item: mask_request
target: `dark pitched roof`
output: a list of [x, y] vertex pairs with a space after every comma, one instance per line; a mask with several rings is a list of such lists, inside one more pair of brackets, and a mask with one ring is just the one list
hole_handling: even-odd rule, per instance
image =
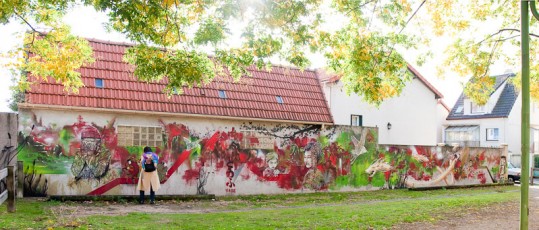
[[[508, 83], [504, 85], [503, 83], [507, 81], [511, 77], [516, 76], [512, 72], [507, 74], [493, 76], [496, 81], [493, 92], [496, 92], [503, 84], [503, 88], [499, 98], [491, 113], [480, 114], [474, 115], [464, 115], [464, 111], [463, 111], [465, 95], [462, 93], [449, 114], [447, 120], [471, 119], [492, 118], [508, 117], [516, 100], [518, 96], [518, 92], [513, 84]], [[459, 112], [459, 107], [461, 108]]]
[[[230, 77], [217, 79], [213, 82], [202, 87], [185, 88], [183, 95], [174, 95], [169, 98], [164, 94], [165, 80], [157, 83], [147, 83], [139, 81], [133, 76], [132, 69], [128, 64], [122, 61], [125, 51], [131, 44], [113, 42], [88, 39], [94, 51], [96, 62], [79, 70], [85, 87], [81, 88], [79, 94], [68, 94], [63, 91], [63, 86], [53, 81], [43, 82], [34, 86], [26, 95], [26, 103], [31, 104], [97, 108], [119, 110], [141, 111], [233, 117], [250, 118], [273, 120], [286, 120], [298, 122], [333, 123], [332, 118], [315, 71], [308, 70], [302, 71], [294, 68], [273, 66], [270, 72], [249, 68], [253, 77], [244, 77], [240, 83], [233, 82]], [[94, 83], [96, 79], [103, 79], [105, 88], [97, 88]], [[226, 99], [219, 98], [219, 90], [226, 90]], [[283, 103], [278, 103], [277, 96], [281, 96]]]
[[[443, 97], [442, 93], [435, 88], [430, 82], [428, 82], [426, 78], [419, 73], [414, 67], [409, 64], [407, 64], [407, 66], [408, 70], [424, 84], [429, 90], [435, 94], [435, 99], [439, 99], [443, 98]], [[319, 77], [321, 82], [325, 82], [334, 83], [339, 81], [342, 76], [338, 75], [319, 74]]]

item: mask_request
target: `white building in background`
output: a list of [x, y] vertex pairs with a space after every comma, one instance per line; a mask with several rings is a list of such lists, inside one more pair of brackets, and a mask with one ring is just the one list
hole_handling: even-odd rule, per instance
[[[508, 144], [508, 150], [509, 160], [516, 166], [520, 167], [521, 153], [521, 107], [522, 109], [521, 97], [515, 86], [508, 82], [511, 78], [515, 76], [513, 73], [502, 74], [504, 75], [492, 76], [496, 80], [495, 89], [491, 94], [487, 104], [480, 106], [474, 103], [462, 94], [459, 98], [448, 116], [444, 125], [444, 143], [451, 144], [457, 143], [461, 145], [485, 147], [498, 147], [503, 143]], [[537, 103], [532, 103], [530, 111], [530, 122], [531, 126], [530, 135], [530, 153], [539, 153], [539, 108]]]
[[450, 110], [443, 101], [443, 95], [436, 89], [415, 69], [409, 65], [408, 70], [414, 75], [413, 79], [403, 90], [400, 96], [384, 101], [378, 108], [363, 101], [361, 97], [355, 94], [347, 95], [343, 89], [343, 84], [337, 76], [318, 75], [335, 123], [337, 125], [345, 125], [379, 127], [379, 144], [404, 145], [435, 145], [443, 140], [441, 135], [442, 131], [442, 125]]

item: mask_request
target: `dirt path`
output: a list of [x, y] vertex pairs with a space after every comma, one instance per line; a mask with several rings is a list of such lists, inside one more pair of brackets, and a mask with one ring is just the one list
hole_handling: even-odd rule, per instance
[[211, 203], [213, 205], [205, 207], [203, 202], [191, 201], [182, 202], [170, 201], [165, 202], [161, 201], [157, 201], [155, 205], [148, 205], [150, 204], [141, 205], [133, 203], [127, 203], [121, 204], [113, 202], [100, 202], [96, 205], [91, 202], [84, 202], [81, 204], [73, 204], [56, 206], [52, 211], [54, 214], [65, 217], [80, 217], [96, 215], [126, 215], [129, 213], [162, 213], [166, 214], [185, 213], [202, 213], [215, 212], [222, 209], [226, 209], [227, 203], [218, 201]]
[[[192, 213], [239, 212], [243, 211], [264, 210], [289, 209], [308, 208], [326, 206], [341, 206], [345, 204], [341, 203], [323, 203], [295, 206], [273, 204], [267, 207], [253, 207], [253, 204], [249, 201], [236, 200], [232, 201], [215, 201], [211, 202], [203, 201], [182, 201], [180, 202], [172, 200], [166, 201], [161, 201], [157, 200], [155, 205], [141, 205], [131, 202], [127, 203], [109, 202], [95, 202], [89, 201], [80, 203], [76, 202], [66, 203], [65, 205], [55, 206], [52, 212], [57, 215], [76, 217], [81, 217], [95, 215], [126, 215], [130, 213], [144, 212], [145, 213], [160, 213], [173, 214]], [[414, 200], [427, 200], [451, 197], [466, 196], [464, 195], [456, 195], [443, 195], [421, 198], [400, 198], [384, 200], [374, 200], [351, 202], [347, 202], [345, 205], [383, 203], [390, 202]]]
[[[198, 213], [221, 212], [276, 209], [287, 208], [300, 208], [296, 207], [244, 208], [236, 209], [229, 207], [229, 203], [225, 201], [205, 202], [192, 201], [184, 202], [169, 201], [163, 202], [158, 201], [156, 205], [140, 205], [132, 203], [125, 203], [125, 204], [101, 202], [94, 204], [90, 202], [56, 206], [52, 211], [55, 216], [66, 218], [75, 218], [93, 215], [126, 215], [133, 212], [156, 213], [165, 213], [169, 214], [180, 213]], [[479, 209], [471, 209], [464, 213], [456, 213], [438, 217], [440, 220], [435, 223], [424, 222], [408, 223], [395, 226], [393, 229], [416, 229], [420, 230], [443, 229], [471, 229], [475, 230], [486, 229], [519, 229], [519, 200], [515, 200], [514, 202], [492, 205], [488, 207]], [[529, 229], [539, 230], [539, 186], [530, 187], [530, 198], [529, 203], [530, 207], [529, 224]], [[385, 200], [383, 201], [369, 201], [372, 202], [392, 202], [395, 200]], [[327, 204], [330, 205], [341, 205], [339, 204]]]
[[[471, 210], [466, 213], [457, 213], [443, 217], [442, 220], [435, 223], [421, 222], [412, 223], [395, 226], [393, 229], [403, 229], [426, 230], [436, 229], [439, 230], [474, 230], [491, 229], [518, 230], [520, 226], [519, 218], [520, 218], [520, 200], [516, 200], [513, 202], [493, 205], [488, 207], [477, 210]], [[530, 207], [529, 220], [529, 230], [539, 230], [539, 186], [532, 186], [530, 189], [529, 209]]]

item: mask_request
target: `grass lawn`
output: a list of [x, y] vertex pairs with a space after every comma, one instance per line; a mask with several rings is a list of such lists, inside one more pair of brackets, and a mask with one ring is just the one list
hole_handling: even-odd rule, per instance
[[[62, 217], [56, 214], [54, 210], [62, 206], [81, 205], [81, 203], [44, 202], [33, 199], [17, 200], [17, 213], [7, 213], [5, 204], [0, 207], [0, 229], [55, 228], [66, 228], [75, 227], [97, 229], [210, 229], [363, 229], [371, 227], [377, 229], [388, 228], [401, 222], [436, 221], [448, 213], [463, 212], [500, 202], [519, 201], [519, 188], [510, 186], [482, 188], [423, 191], [391, 190], [368, 192], [324, 193], [219, 197], [219, 202], [211, 201], [200, 201], [195, 203], [204, 213], [177, 214], [147, 213], [131, 213], [127, 215], [99, 215], [71, 218]], [[84, 205], [108, 205], [101, 202]], [[222, 202], [228, 204], [224, 208]]]

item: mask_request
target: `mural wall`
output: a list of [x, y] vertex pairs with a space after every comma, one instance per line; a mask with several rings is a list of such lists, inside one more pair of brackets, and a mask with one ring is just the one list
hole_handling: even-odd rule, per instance
[[454, 147], [448, 146], [438, 147], [416, 146], [380, 146], [380, 153], [377, 162], [370, 166], [375, 169], [383, 167], [383, 171], [390, 174], [387, 178], [391, 186], [412, 188], [419, 187], [446, 186], [496, 183], [506, 179], [506, 158], [506, 153], [507, 149], [497, 148], [465, 147]]
[[[138, 163], [144, 145], [150, 144], [160, 157], [158, 171], [162, 186], [158, 194], [213, 194], [220, 195], [352, 190], [387, 189], [410, 187], [489, 183], [500, 180], [501, 149], [480, 149], [437, 147], [407, 146], [394, 147], [390, 146], [377, 147], [377, 129], [364, 127], [305, 125], [220, 121], [188, 119], [182, 120], [120, 116], [63, 114], [74, 117], [63, 119], [43, 113], [47, 120], [29, 111], [22, 111], [21, 115], [19, 142], [25, 146], [17, 157], [24, 162], [28, 180], [25, 184], [25, 195], [62, 194], [68, 195], [137, 194], [134, 190], [140, 171]], [[126, 134], [124, 125], [119, 132], [120, 123], [130, 122], [147, 130], [140, 136], [134, 134], [135, 138], [150, 138], [148, 142], [139, 141], [137, 145], [126, 145], [133, 134]]]

